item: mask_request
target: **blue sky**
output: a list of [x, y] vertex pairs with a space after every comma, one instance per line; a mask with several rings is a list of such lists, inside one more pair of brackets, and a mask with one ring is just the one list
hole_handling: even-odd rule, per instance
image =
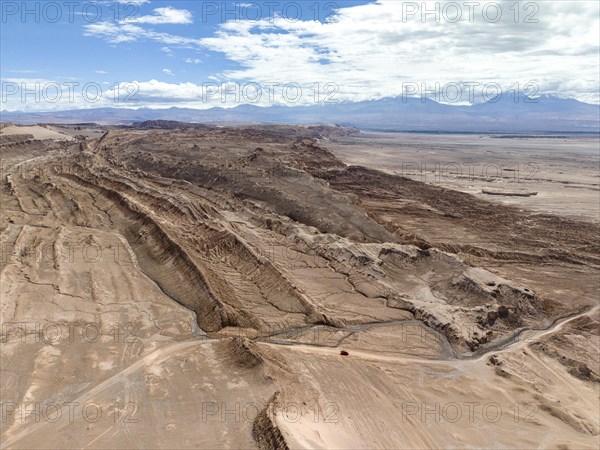
[[[598, 44], [598, 1], [532, 2], [498, 1], [498, 7], [469, 10], [466, 2], [437, 2], [367, 1], [240, 2], [224, 1], [128, 1], [16, 2], [2, 0], [1, 58], [0, 73], [3, 85], [2, 110], [44, 110], [107, 106], [195, 107], [228, 106], [256, 101], [262, 105], [289, 103], [290, 96], [281, 96], [282, 86], [301, 87], [300, 101], [290, 103], [314, 103], [330, 97], [345, 102], [399, 95], [405, 92], [441, 94], [440, 101], [464, 102], [481, 101], [484, 86], [526, 89], [531, 95], [555, 94], [598, 103], [599, 63]], [[88, 82], [102, 87], [102, 94], [92, 102], [70, 97], [64, 84], [71, 82], [75, 91]], [[114, 103], [114, 84], [126, 87], [135, 86], [135, 104]], [[23, 97], [24, 89], [41, 89], [50, 85], [48, 99], [44, 95]], [[54, 94], [57, 84], [63, 90], [60, 96]], [[247, 92], [261, 92], [260, 100]], [[227, 85], [231, 95], [221, 96]], [[459, 4], [460, 11], [448, 4]]]
[[[120, 18], [134, 20], [141, 17], [157, 15], [154, 10], [158, 8], [168, 8], [189, 11], [191, 23], [169, 23], [143, 24], [143, 28], [191, 39], [212, 37], [225, 20], [252, 19], [256, 17], [268, 18], [270, 11], [302, 20], [325, 19], [333, 13], [336, 6], [341, 7], [369, 3], [352, 1], [332, 2], [330, 7], [323, 1], [318, 9], [313, 6], [318, 2], [306, 2], [299, 8], [295, 8], [292, 2], [249, 2], [217, 1], [211, 2], [187, 1], [131, 3], [97, 2], [98, 8], [87, 6], [90, 2], [78, 2], [69, 9], [68, 2], [57, 2], [61, 7], [62, 19], [54, 23], [55, 9], [52, 5], [44, 8], [44, 4], [54, 2], [31, 2], [29, 7], [33, 12], [36, 4], [40, 12], [27, 14], [23, 21], [21, 2], [3, 2], [4, 16], [2, 26], [2, 77], [12, 77], [16, 74], [39, 74], [51, 79], [71, 78], [115, 81], [153, 78], [175, 81], [165, 77], [163, 69], [167, 68], [176, 74], [176, 81], [202, 82], [210, 76], [239, 66], [235, 62], [227, 60], [222, 53], [191, 45], [163, 44], [157, 41], [140, 39], [133, 42], [111, 43], [104, 40], [84, 35], [86, 26], [107, 23], [115, 24]], [[12, 14], [6, 3], [18, 3], [18, 10]], [[105, 77], [98, 77], [96, 71], [108, 72]]]

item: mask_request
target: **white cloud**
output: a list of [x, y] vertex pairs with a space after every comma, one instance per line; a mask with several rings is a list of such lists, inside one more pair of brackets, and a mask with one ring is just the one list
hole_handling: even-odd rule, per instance
[[[230, 82], [222, 82], [211, 77], [215, 80], [196, 84], [191, 82], [171, 83], [157, 80], [120, 82], [117, 87], [113, 82], [107, 83], [92, 82], [94, 86], [85, 81], [69, 84], [64, 82], [44, 79], [10, 78], [3, 81], [3, 96], [6, 92], [7, 100], [1, 104], [1, 109], [13, 111], [54, 111], [102, 107], [151, 108], [168, 108], [174, 106], [185, 108], [207, 109], [215, 106], [229, 108], [245, 103], [243, 96], [254, 97], [254, 92], [243, 85]], [[268, 87], [261, 87], [260, 99], [254, 98], [248, 102], [260, 106], [270, 106]], [[171, 75], [170, 69], [163, 69], [164, 74]], [[81, 92], [87, 85], [87, 95]], [[276, 95], [280, 104], [280, 93]], [[102, 85], [101, 89], [95, 87]]]
[[[496, 82], [506, 89], [518, 82], [522, 88], [526, 82], [538, 83], [541, 92], [559, 93], [586, 101], [600, 101], [598, 90], [599, 79], [598, 68], [599, 3], [595, 1], [570, 2], [554, 1], [532, 3], [540, 8], [533, 18], [538, 23], [524, 23], [533, 10], [524, 2], [519, 3], [520, 15], [516, 21], [513, 10], [514, 0], [501, 0], [502, 19], [492, 24], [493, 11], [475, 7], [471, 23], [468, 7], [463, 4], [462, 19], [455, 23], [448, 1], [434, 2], [440, 6], [440, 20], [437, 24], [434, 16], [402, 15], [406, 2], [380, 0], [374, 3], [338, 9], [335, 21], [294, 21], [279, 17], [257, 21], [232, 21], [222, 24], [215, 35], [201, 40], [201, 44], [211, 50], [223, 53], [228, 59], [239, 64], [241, 68], [224, 73], [231, 80], [293, 82], [308, 86], [314, 83], [334, 82], [340, 85], [340, 99], [361, 100], [402, 94], [403, 82], [425, 83], [425, 89], [436, 90], [436, 84], [473, 82], [481, 84]], [[423, 2], [414, 2], [418, 6], [423, 7]]]
[[84, 25], [84, 35], [102, 38], [108, 42], [114, 44], [129, 42], [142, 41], [146, 39], [169, 45], [177, 45], [185, 47], [200, 47], [200, 40], [149, 30], [133, 24], [116, 24], [108, 21]]
[[[166, 108], [176, 105], [182, 107], [205, 109], [215, 106], [237, 106], [233, 101], [226, 105], [221, 100], [220, 95], [209, 95], [207, 86], [191, 83], [169, 83], [155, 80], [119, 82], [117, 92], [114, 82], [106, 83], [91, 82], [95, 85], [102, 85], [101, 91], [84, 81], [77, 83], [68, 84], [62, 81], [39, 78], [7, 78], [2, 81], [3, 100], [0, 109], [11, 111], [54, 111], [103, 107], [140, 108], [138, 107]], [[88, 84], [87, 97], [81, 90]]]
[[171, 69], [168, 69], [166, 68], [162, 70], [163, 72], [164, 73], [170, 76], [174, 76], [174, 74]]
[[192, 83], [169, 83], [153, 80], [143, 82], [134, 82], [139, 87], [138, 91], [142, 99], [158, 101], [166, 99], [177, 100], [184, 100], [188, 101], [201, 100], [204, 92], [202, 86]]
[[108, 72], [103, 70], [96, 70], [95, 73], [100, 74], [108, 74]]
[[[217, 51], [239, 66], [235, 69], [218, 74], [218, 80], [290, 83], [298, 83], [308, 88], [316, 83], [336, 83], [339, 87], [338, 100], [362, 100], [400, 95], [407, 83], [417, 83], [419, 91], [434, 91], [448, 83], [477, 83], [477, 93], [485, 83], [498, 83], [505, 89], [531, 82], [539, 86], [539, 94], [546, 93], [558, 94], [596, 103], [600, 102], [598, 65], [600, 9], [597, 1], [566, 2], [560, 1], [530, 2], [511, 0], [498, 0], [504, 16], [496, 23], [492, 23], [493, 11], [487, 10], [487, 21], [483, 8], [486, 2], [474, 7], [473, 20], [470, 20], [471, 9], [464, 2], [438, 1], [440, 16], [437, 24], [435, 16], [422, 17], [419, 10], [415, 15], [407, 15], [406, 2], [380, 0], [369, 4], [340, 8], [333, 21], [294, 21], [279, 17], [260, 21], [238, 20], [223, 23], [212, 37], [198, 39], [158, 32], [136, 24], [186, 23], [192, 17], [170, 7], [156, 8], [153, 15], [139, 17], [136, 23], [117, 23], [103, 22], [85, 25], [85, 34], [102, 38], [112, 44], [149, 40], [165, 45]], [[450, 4], [462, 5], [462, 18], [455, 23]], [[185, 58], [185, 63], [200, 64], [197, 58]], [[520, 13], [517, 19], [514, 14], [516, 4]], [[528, 16], [538, 22], [526, 23]], [[540, 8], [537, 13], [527, 4]], [[423, 2], [414, 2], [418, 7], [423, 8]]]
[[155, 25], [160, 24], [189, 24], [193, 23], [192, 13], [190, 11], [183, 9], [177, 9], [170, 6], [153, 9], [153, 15], [149, 15], [129, 18], [123, 21], [124, 23], [151, 24]]
[[109, 43], [118, 43], [136, 41], [141, 34], [143, 34], [143, 29], [130, 25], [119, 25], [109, 22], [99, 22], [96, 23], [84, 25], [84, 35], [89, 36], [96, 36], [105, 38]]
[[[0, 109], [4, 109], [14, 111], [38, 111], [68, 109], [74, 108], [75, 103], [81, 105], [80, 107], [90, 107], [82, 95], [76, 95], [73, 93], [81, 91], [81, 87], [84, 83], [68, 81], [63, 81], [40, 78], [6, 78], [2, 80], [2, 103]], [[93, 97], [96, 93], [93, 87], [89, 90]]]
[[148, 3], [150, 3], [150, 0], [116, 0], [117, 3], [123, 3], [127, 4], [140, 5]]
[[20, 78], [22, 77], [15, 78], [11, 77], [9, 78], [4, 78], [2, 81], [6, 83], [15, 83], [24, 86], [24, 91], [31, 89], [35, 89], [36, 84], [40, 84], [43, 85], [52, 83], [56, 83], [56, 81], [43, 78]]

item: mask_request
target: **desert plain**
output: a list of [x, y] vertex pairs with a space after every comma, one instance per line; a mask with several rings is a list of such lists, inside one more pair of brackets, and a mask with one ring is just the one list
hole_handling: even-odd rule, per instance
[[63, 125], [3, 126], [0, 138], [1, 180], [0, 354], [1, 448], [597, 448], [600, 430], [599, 389], [600, 313], [599, 156], [597, 137], [509, 137], [462, 135], [373, 134], [343, 127], [255, 126], [223, 127], [156, 121], [127, 126]]

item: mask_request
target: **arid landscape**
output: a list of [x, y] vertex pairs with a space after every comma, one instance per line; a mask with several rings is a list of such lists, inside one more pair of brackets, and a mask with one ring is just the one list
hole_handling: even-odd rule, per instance
[[[2, 248], [0, 282], [1, 358], [1, 448], [388, 448], [597, 448], [600, 430], [600, 248], [598, 139], [594, 138], [501, 138], [487, 136], [371, 135], [343, 127], [278, 125], [225, 127], [150, 120], [130, 126], [62, 125], [27, 126], [3, 125], [0, 141], [2, 168], [0, 229]], [[449, 163], [494, 165], [500, 173], [457, 173]], [[515, 163], [522, 164], [515, 182]]]
[[597, 134], [504, 134], [382, 133], [364, 132], [351, 136], [338, 138], [328, 144], [328, 149], [348, 164], [365, 166], [443, 187], [472, 194], [479, 198], [523, 208], [540, 213], [550, 213], [570, 218], [596, 222], [600, 221], [600, 141]]

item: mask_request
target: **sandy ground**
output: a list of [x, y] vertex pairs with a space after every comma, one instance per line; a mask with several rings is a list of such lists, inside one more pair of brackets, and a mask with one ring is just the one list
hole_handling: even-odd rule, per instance
[[33, 139], [40, 140], [50, 139], [53, 140], [63, 140], [68, 141], [74, 139], [70, 136], [46, 127], [38, 126], [17, 126], [14, 125], [0, 128], [0, 136], [29, 135], [33, 136]]
[[[551, 213], [584, 220], [600, 221], [600, 139], [592, 136], [518, 137], [511, 138], [485, 135], [452, 135], [392, 133], [365, 133], [361, 136], [338, 139], [328, 144], [328, 148], [347, 163], [369, 167], [408, 177], [412, 179], [468, 193], [480, 198], [527, 209], [540, 213]], [[537, 193], [529, 197], [485, 195], [486, 190], [507, 194], [522, 193]]]
[[597, 448], [599, 429], [600, 345], [598, 224], [488, 202], [467, 194], [367, 169], [348, 168], [326, 148], [340, 146], [349, 130], [324, 128], [268, 127], [248, 128], [128, 129], [115, 127], [95, 140], [96, 130], [73, 130], [76, 142], [28, 140], [2, 143], [0, 306], [1, 448]]

